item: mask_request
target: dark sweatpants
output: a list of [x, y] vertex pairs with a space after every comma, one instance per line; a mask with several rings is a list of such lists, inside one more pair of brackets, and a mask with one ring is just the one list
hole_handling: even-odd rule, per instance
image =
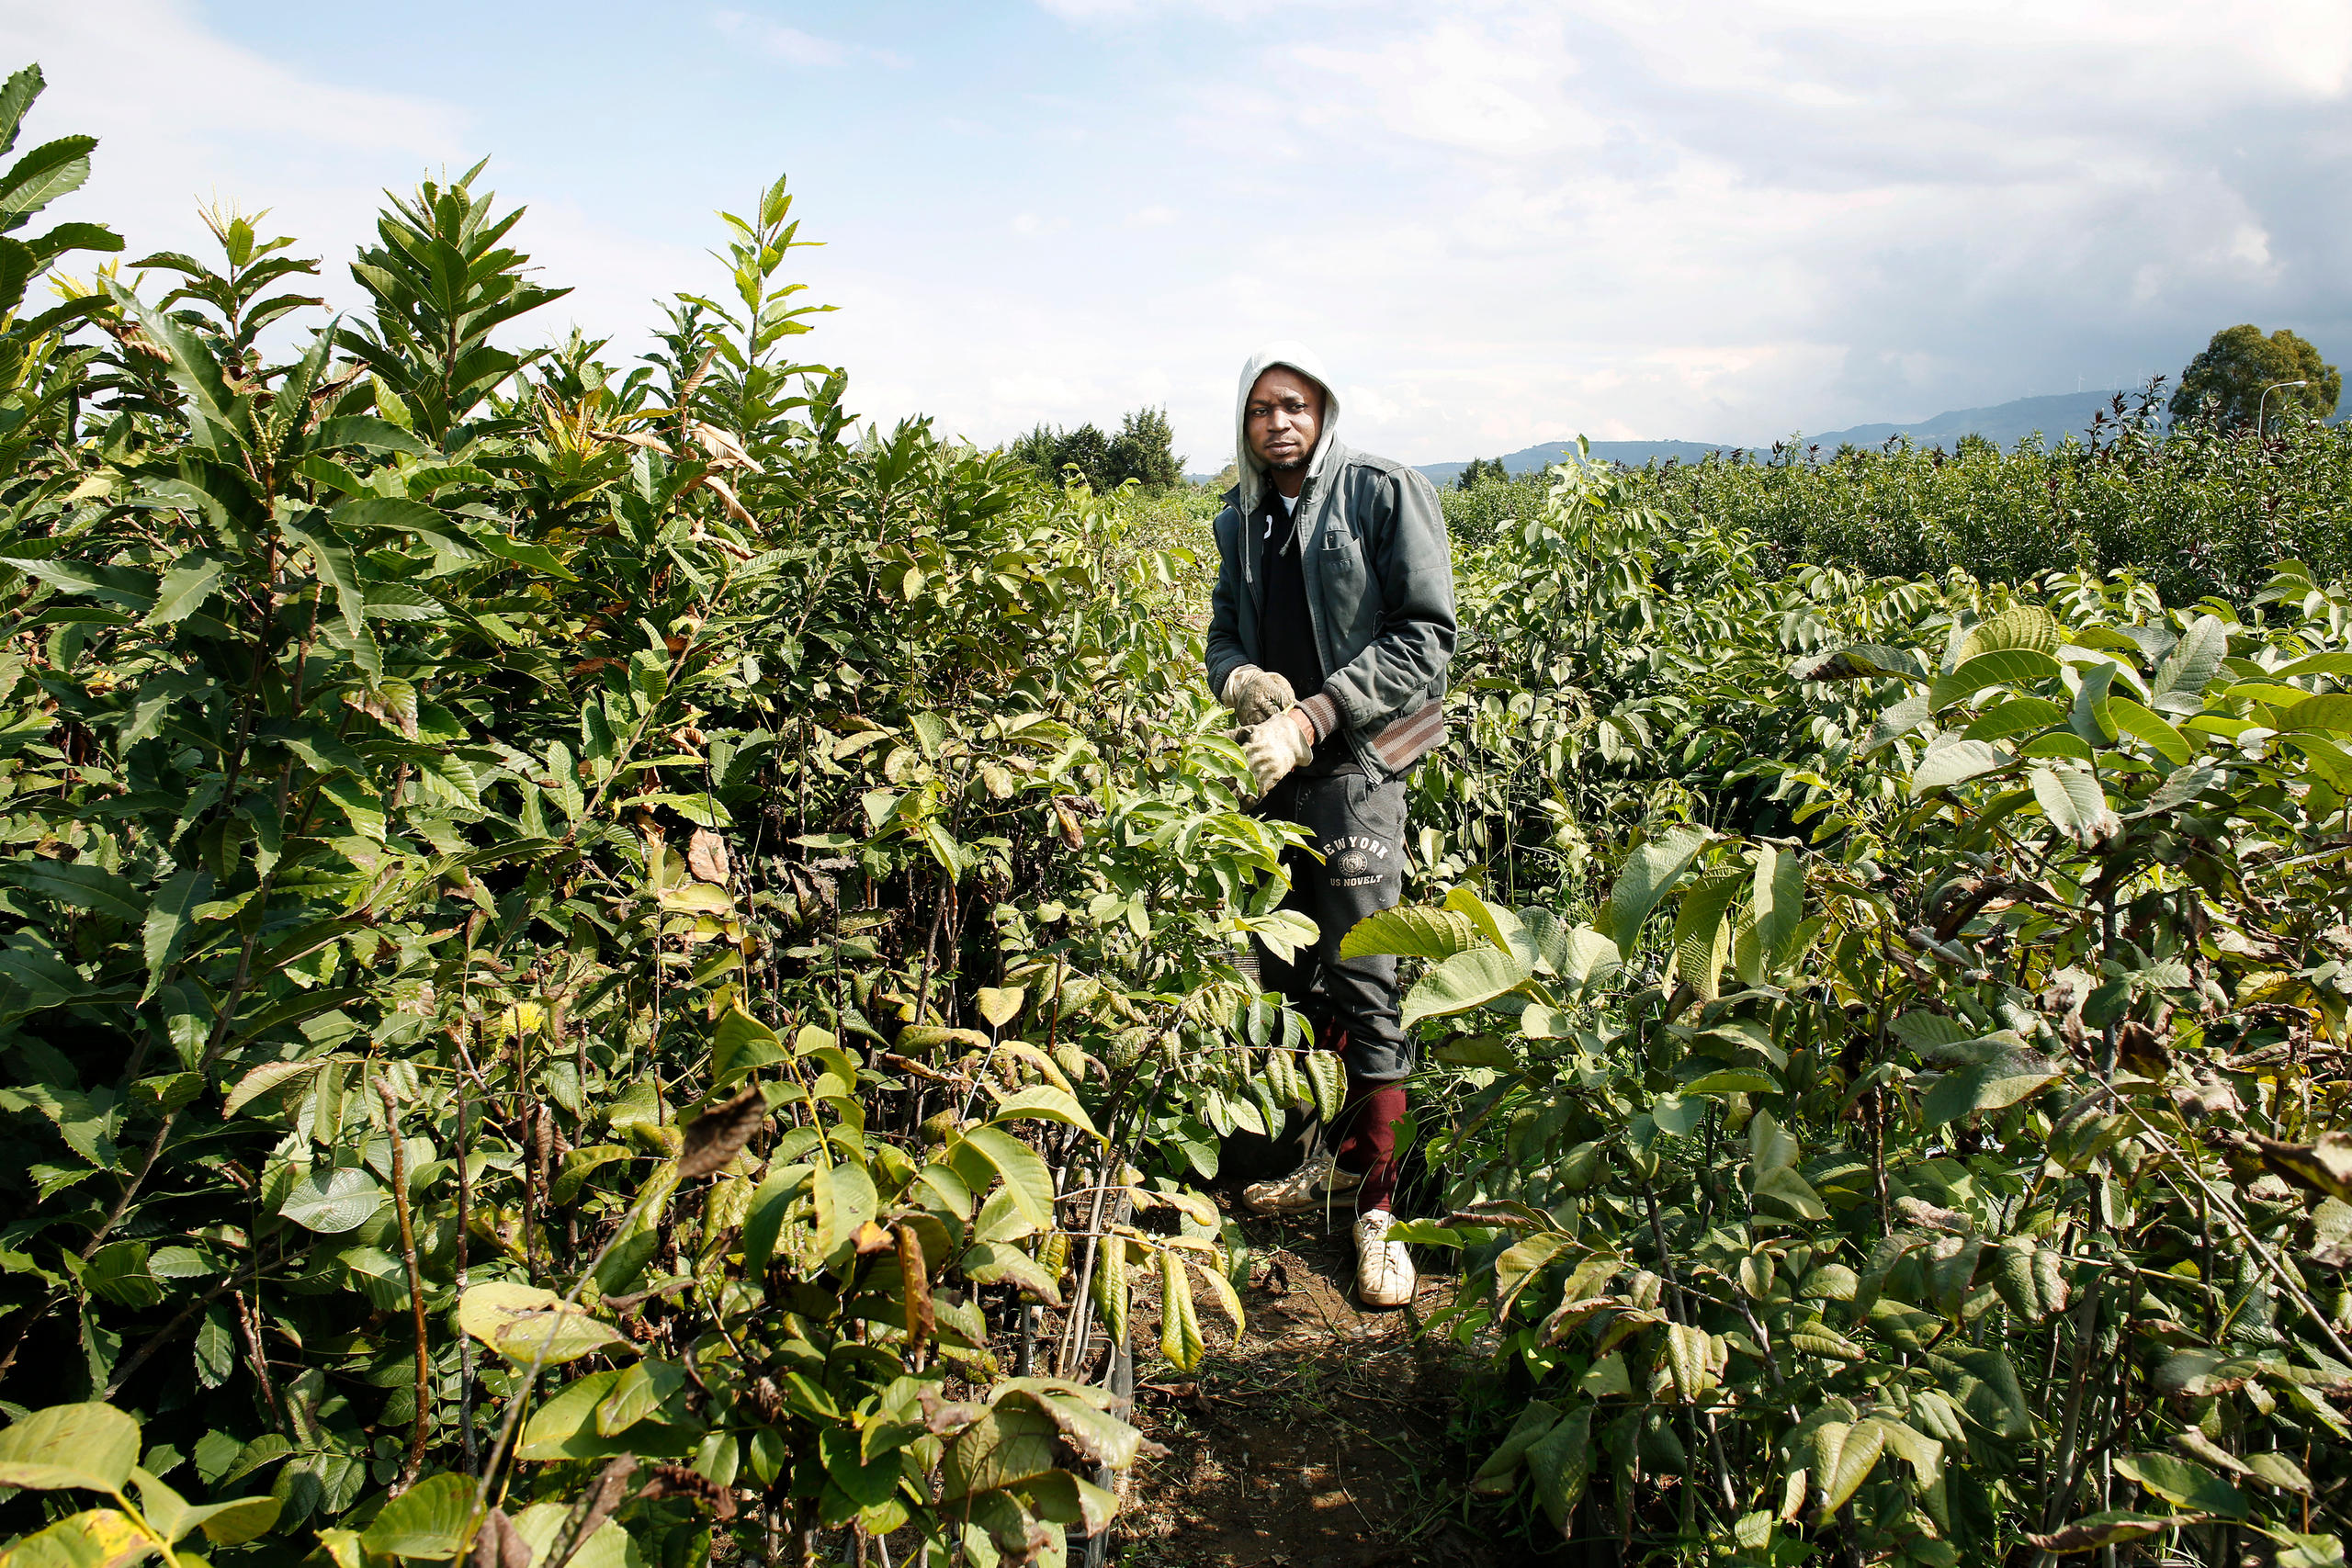
[[1360, 919], [1399, 903], [1404, 875], [1405, 788], [1402, 779], [1375, 784], [1351, 766], [1343, 772], [1287, 777], [1259, 805], [1259, 815], [1305, 827], [1322, 859], [1295, 852], [1286, 862], [1293, 887], [1282, 905], [1313, 919], [1320, 934], [1316, 945], [1287, 963], [1259, 948], [1260, 976], [1268, 989], [1283, 995], [1315, 1027], [1317, 1046], [1340, 1052], [1348, 1075], [1347, 1110], [1329, 1130], [1341, 1168], [1363, 1174], [1359, 1209], [1387, 1208], [1396, 1182], [1393, 1123], [1407, 1109], [1402, 1080], [1414, 1067], [1412, 1042], [1400, 1026], [1396, 958], [1389, 956], [1339, 958], [1340, 942]]

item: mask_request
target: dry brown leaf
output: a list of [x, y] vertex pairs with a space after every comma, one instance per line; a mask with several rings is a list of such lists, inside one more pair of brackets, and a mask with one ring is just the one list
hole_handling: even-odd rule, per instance
[[513, 1522], [502, 1509], [492, 1507], [477, 1531], [471, 1556], [472, 1568], [531, 1568], [534, 1553]]
[[360, 690], [345, 693], [343, 699], [347, 705], [396, 729], [412, 740], [419, 736], [418, 702], [413, 688], [407, 692], [404, 701], [401, 696]]
[[688, 434], [713, 466], [731, 469], [742, 469], [757, 473], [764, 471], [731, 434], [718, 427], [698, 422], [690, 422], [687, 426]]
[[906, 1329], [910, 1339], [909, 1355], [916, 1355], [924, 1340], [936, 1336], [935, 1310], [931, 1292], [926, 1263], [919, 1235], [904, 1224], [895, 1230], [897, 1252], [901, 1269]]
[[582, 1544], [591, 1540], [623, 1501], [639, 1462], [633, 1454], [623, 1453], [608, 1461], [569, 1517], [551, 1545], [550, 1557], [544, 1568], [562, 1568]]
[[598, 439], [625, 443], [666, 457], [674, 457], [675, 454], [668, 446], [657, 438], [642, 433], [595, 429], [589, 433]]
[[2279, 1176], [2315, 1193], [2352, 1202], [2352, 1133], [2332, 1131], [2322, 1134], [2313, 1145], [2298, 1145], [2251, 1134], [2252, 1139], [2261, 1151], [2263, 1162]]
[[755, 519], [743, 506], [730, 487], [714, 474], [706, 474], [698, 482], [719, 499], [724, 509], [731, 519], [746, 526], [755, 526]]
[[667, 1496], [691, 1496], [712, 1502], [717, 1518], [722, 1522], [734, 1518], [737, 1511], [733, 1495], [729, 1488], [718, 1485], [685, 1466], [669, 1463], [657, 1463], [653, 1467], [654, 1476], [639, 1494], [641, 1499], [655, 1500]]
[[679, 1156], [679, 1175], [682, 1181], [709, 1175], [726, 1167], [768, 1119], [763, 1095], [757, 1085], [747, 1088], [731, 1100], [705, 1112], [684, 1130], [682, 1152]]
[[710, 829], [697, 828], [691, 836], [687, 854], [688, 868], [695, 876], [704, 881], [723, 886], [728, 882], [729, 874], [729, 856], [723, 839]]

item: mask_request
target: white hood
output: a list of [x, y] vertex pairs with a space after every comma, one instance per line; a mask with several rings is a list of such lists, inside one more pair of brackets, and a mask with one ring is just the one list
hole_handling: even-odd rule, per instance
[[1308, 478], [1317, 476], [1335, 443], [1334, 434], [1340, 411], [1339, 400], [1317, 355], [1300, 342], [1282, 340], [1265, 344], [1250, 356], [1241, 371], [1236, 400], [1237, 464], [1239, 513], [1246, 519], [1261, 501], [1265, 484], [1265, 470], [1250, 448], [1246, 432], [1246, 412], [1250, 395], [1259, 377], [1270, 367], [1282, 366], [1294, 369], [1317, 383], [1324, 392], [1324, 406], [1317, 443], [1308, 461]]

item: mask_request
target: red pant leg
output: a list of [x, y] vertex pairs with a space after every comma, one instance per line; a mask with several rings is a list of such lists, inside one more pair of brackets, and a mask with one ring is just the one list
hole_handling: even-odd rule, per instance
[[[1391, 1207], [1397, 1179], [1395, 1123], [1408, 1110], [1408, 1095], [1402, 1080], [1366, 1080], [1351, 1072], [1348, 1076], [1345, 1108], [1331, 1130], [1339, 1167], [1363, 1177], [1356, 1194], [1359, 1212]], [[1347, 1039], [1345, 1031], [1334, 1031], [1327, 1048], [1344, 1052]]]

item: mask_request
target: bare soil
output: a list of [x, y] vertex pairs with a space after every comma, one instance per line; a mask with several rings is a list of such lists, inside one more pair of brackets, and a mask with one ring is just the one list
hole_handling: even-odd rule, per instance
[[1352, 1210], [1282, 1220], [1245, 1219], [1254, 1258], [1244, 1302], [1250, 1332], [1237, 1346], [1222, 1319], [1203, 1322], [1210, 1350], [1194, 1373], [1180, 1375], [1158, 1356], [1157, 1297], [1139, 1290], [1135, 1316], [1136, 1423], [1168, 1452], [1139, 1461], [1126, 1485], [1111, 1560], [1129, 1567], [1365, 1568], [1389, 1563], [1486, 1568], [1515, 1558], [1477, 1540], [1459, 1522], [1461, 1459], [1447, 1430], [1469, 1358], [1414, 1332], [1422, 1317], [1452, 1299], [1453, 1278], [1423, 1273], [1414, 1304], [1397, 1311], [1366, 1311], [1353, 1302]]

